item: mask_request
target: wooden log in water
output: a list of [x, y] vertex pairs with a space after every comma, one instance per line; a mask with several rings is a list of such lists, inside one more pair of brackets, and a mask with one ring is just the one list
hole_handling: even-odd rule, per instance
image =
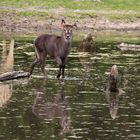
[[29, 77], [30, 75], [30, 73], [29, 72], [19, 71], [13, 71], [11, 72], [7, 72], [0, 75], [0, 81], [12, 80], [15, 79]]
[[123, 51], [140, 51], [140, 45], [134, 44], [133, 44], [122, 43], [118, 45], [118, 48]]
[[106, 89], [107, 92], [118, 92], [119, 77], [118, 70], [118, 69], [116, 65], [113, 65], [111, 69], [110, 74], [109, 73], [108, 78], [105, 89]]

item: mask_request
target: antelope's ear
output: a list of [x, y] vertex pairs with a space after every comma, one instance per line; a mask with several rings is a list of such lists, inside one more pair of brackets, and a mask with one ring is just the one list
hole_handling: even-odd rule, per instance
[[66, 26], [65, 25], [65, 21], [66, 20], [62, 19], [61, 24], [62, 27]]

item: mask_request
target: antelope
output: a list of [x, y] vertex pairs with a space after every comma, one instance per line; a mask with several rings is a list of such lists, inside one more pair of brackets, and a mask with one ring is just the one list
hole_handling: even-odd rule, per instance
[[62, 74], [62, 78], [64, 78], [65, 65], [67, 61], [67, 58], [71, 48], [72, 40], [72, 32], [74, 27], [76, 27], [76, 23], [72, 25], [66, 24], [64, 19], [63, 21], [62, 19], [61, 24], [62, 28], [63, 28], [61, 36], [46, 34], [44, 34], [38, 37], [37, 38], [34, 42], [36, 57], [36, 58], [32, 64], [31, 66], [30, 75], [31, 75], [33, 71], [35, 66], [38, 64], [40, 64], [41, 68], [41, 70], [44, 74], [45, 76], [45, 60], [47, 55], [48, 55], [56, 60], [56, 61], [59, 66], [59, 70], [57, 76], [58, 79]]

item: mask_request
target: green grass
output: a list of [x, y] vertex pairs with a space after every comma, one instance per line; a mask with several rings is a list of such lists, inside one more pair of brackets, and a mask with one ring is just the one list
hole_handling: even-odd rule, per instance
[[66, 16], [70, 18], [77, 19], [77, 18], [81, 19], [88, 18], [97, 18], [99, 19], [106, 18], [112, 21], [116, 20], [115, 21], [119, 20], [122, 21], [120, 20], [127, 21], [132, 21], [140, 18], [140, 13], [124, 13], [126, 14], [118, 13], [106, 13], [90, 12], [78, 12], [80, 13], [76, 12], [78, 13], [70, 12], [66, 12], [65, 15]]
[[127, 21], [132, 21], [136, 20], [140, 18], [140, 14], [138, 13], [130, 13], [126, 14], [111, 14], [106, 16], [111, 20], [116, 20], [114, 21], [119, 20], [122, 21], [120, 20]]
[[93, 9], [99, 10], [97, 9], [103, 10], [107, 9], [118, 10], [140, 10], [140, 0], [101, 0], [101, 2], [95, 2], [91, 0], [80, 1], [70, 0], [57, 0], [59, 1], [53, 0], [20, 0], [0, 0], [0, 6], [7, 6], [20, 7], [24, 8], [34, 6], [43, 6], [49, 8], [57, 8], [61, 7], [71, 9], [79, 9], [84, 10], [91, 9], [95, 10]]
[[[87, 0], [83, 1], [79, 0], [80, 1], [72, 0], [57, 0], [59, 1], [53, 0], [5, 0], [0, 0], [0, 14], [6, 13], [13, 13], [18, 16], [25, 17], [38, 17], [39, 19], [45, 17], [59, 18], [56, 16], [64, 17], [68, 17], [72, 19], [75, 19], [80, 18], [78, 19], [87, 18], [105, 18], [103, 17], [113, 20], [127, 20], [125, 21], [134, 20], [140, 17], [140, 0], [101, 0], [101, 2], [95, 2], [91, 0]], [[55, 9], [59, 8], [65, 8], [65, 11], [61, 13], [56, 12], [56, 15], [54, 10], [53, 14], [47, 10], [51, 9]], [[89, 12], [88, 12], [83, 10], [94, 10]], [[73, 10], [77, 10], [77, 9], [81, 11], [74, 12]], [[127, 14], [127, 11], [131, 11], [130, 13], [128, 12]], [[117, 11], [118, 13], [115, 12]]]
[[30, 11], [22, 11], [17, 13], [18, 16], [31, 17], [40, 17], [41, 18], [42, 17], [43, 18], [48, 16], [48, 12], [44, 12]]
[[94, 37], [95, 35], [95, 40], [98, 42], [116, 42], [120, 43], [124, 42], [129, 43], [140, 44], [139, 33], [139, 31], [123, 32], [116, 31], [112, 32], [101, 31], [100, 33], [93, 34]]

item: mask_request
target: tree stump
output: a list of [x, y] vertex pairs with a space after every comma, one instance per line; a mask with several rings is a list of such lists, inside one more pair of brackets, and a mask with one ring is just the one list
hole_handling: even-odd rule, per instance
[[96, 51], [95, 40], [94, 42], [93, 38], [91, 34], [90, 34], [86, 35], [86, 36], [81, 42], [79, 47], [79, 51], [84, 52], [95, 52]]
[[118, 69], [116, 65], [113, 65], [111, 69], [110, 74], [108, 76], [108, 80], [106, 86], [106, 90], [109, 92], [118, 92], [119, 77], [118, 70]]

